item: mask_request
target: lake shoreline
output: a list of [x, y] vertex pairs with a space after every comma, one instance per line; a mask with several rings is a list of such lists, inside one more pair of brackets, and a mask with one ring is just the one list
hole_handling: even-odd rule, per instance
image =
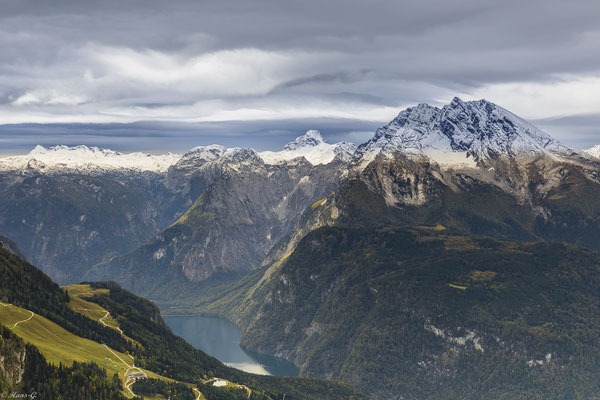
[[193, 315], [164, 315], [163, 319], [173, 333], [183, 338], [194, 347], [203, 351], [227, 365], [252, 373], [279, 376], [299, 376], [299, 368], [292, 363], [281, 358], [259, 353], [246, 349], [240, 345], [241, 331], [239, 327], [229, 320], [213, 314]]

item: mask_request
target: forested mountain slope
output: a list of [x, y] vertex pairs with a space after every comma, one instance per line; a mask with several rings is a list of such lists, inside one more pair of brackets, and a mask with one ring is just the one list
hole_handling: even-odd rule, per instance
[[[54, 283], [44, 274], [21, 258], [7, 251], [2, 247], [0, 251], [0, 274], [3, 278], [0, 282], [0, 323], [13, 332], [2, 334], [8, 358], [3, 359], [11, 374], [2, 377], [2, 387], [21, 389], [49, 385], [47, 398], [57, 398], [61, 392], [65, 396], [78, 386], [69, 379], [81, 379], [84, 385], [93, 386], [95, 380], [100, 380], [94, 393], [100, 398], [121, 398], [122, 394], [130, 394], [132, 379], [128, 371], [133, 369], [150, 377], [167, 382], [177, 381], [195, 390], [212, 376], [227, 380], [240, 387], [249, 387], [252, 394], [250, 398], [273, 399], [283, 397], [301, 399], [319, 399], [323, 393], [328, 393], [329, 398], [365, 398], [345, 384], [305, 378], [284, 378], [252, 375], [228, 367], [172, 334], [162, 321], [158, 309], [150, 302], [123, 290], [116, 283], [97, 283], [69, 288], [71, 295]], [[239, 394], [219, 390], [212, 398], [237, 399]], [[58, 368], [46, 365], [45, 359], [71, 366]], [[106, 310], [105, 317], [94, 316], [94, 309]], [[25, 347], [13, 334], [36, 346]], [[35, 357], [37, 361], [32, 368], [26, 363]], [[96, 363], [83, 365], [75, 364], [78, 360]], [[32, 378], [25, 376], [31, 369], [35, 372]], [[115, 372], [107, 375], [106, 369]], [[246, 399], [249, 393], [243, 392]]]
[[589, 398], [599, 391], [600, 367], [597, 362], [600, 352], [599, 328], [600, 253], [564, 244], [504, 241], [489, 238], [446, 235], [441, 225], [407, 230], [392, 228], [320, 228], [303, 238], [296, 249], [278, 268], [263, 270], [208, 309], [228, 317], [243, 327], [242, 344], [253, 350], [286, 358], [296, 363], [304, 374], [346, 381], [379, 398]]

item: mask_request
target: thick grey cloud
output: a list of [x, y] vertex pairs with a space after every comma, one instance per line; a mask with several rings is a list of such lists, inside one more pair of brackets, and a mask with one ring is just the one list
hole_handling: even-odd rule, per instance
[[537, 126], [566, 143], [570, 143], [574, 148], [589, 148], [600, 143], [600, 114], [579, 115], [535, 120], [531, 121]]
[[120, 151], [145, 151], [153, 153], [178, 152], [182, 153], [197, 145], [221, 144], [230, 147], [252, 147], [261, 150], [279, 150], [287, 143], [310, 129], [320, 127], [326, 140], [331, 143], [346, 140], [361, 143], [369, 139], [380, 123], [348, 119], [322, 119], [304, 118], [299, 120], [245, 121], [231, 121], [190, 123], [156, 122], [76, 124], [26, 124], [0, 125], [0, 147], [5, 154], [20, 154], [28, 152], [37, 144], [52, 146], [58, 143], [69, 145], [84, 144], [109, 148]]
[[[444, 1], [334, 0], [277, 1], [273, 0], [171, 1], [148, 0], [66, 1], [0, 0], [0, 123], [130, 123], [141, 120], [198, 123], [213, 127], [216, 137], [235, 127], [261, 147], [285, 141], [298, 124], [284, 130], [280, 137], [259, 135], [286, 121], [365, 121], [352, 130], [345, 122], [331, 133], [363, 131], [363, 127], [384, 123], [406, 106], [420, 102], [440, 104], [458, 95], [466, 99], [487, 98], [524, 117], [543, 121], [543, 127], [570, 145], [581, 147], [600, 141], [590, 116], [600, 112], [600, 3], [595, 1], [509, 0], [498, 2], [475, 0]], [[111, 137], [117, 147], [130, 139], [122, 128]], [[0, 146], [6, 150], [10, 129], [1, 129]], [[97, 143], [103, 136], [90, 133], [79, 137], [83, 141]], [[9, 140], [32, 142], [35, 138], [24, 135]], [[74, 139], [56, 134], [55, 141]]]

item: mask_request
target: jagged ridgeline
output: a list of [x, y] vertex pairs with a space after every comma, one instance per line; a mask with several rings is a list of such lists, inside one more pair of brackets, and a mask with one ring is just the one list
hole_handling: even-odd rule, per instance
[[259, 152], [249, 148], [227, 148], [217, 145], [196, 147], [183, 155], [152, 156], [139, 153], [123, 154], [103, 149], [80, 147], [35, 148], [29, 155], [0, 159], [0, 232], [12, 238], [32, 261], [60, 283], [113, 279], [134, 292], [165, 303], [194, 301], [198, 294], [211, 290], [215, 282], [231, 281], [290, 252], [301, 237], [313, 228], [326, 225], [392, 224], [405, 226], [441, 224], [460, 234], [481, 234], [514, 239], [565, 241], [600, 249], [598, 162], [593, 149], [587, 152], [571, 150], [519, 117], [485, 100], [466, 102], [456, 99], [442, 108], [422, 104], [405, 110], [357, 148], [348, 143], [327, 144], [318, 131], [311, 131], [286, 145], [283, 150]]
[[209, 279], [220, 281], [227, 276], [239, 277], [260, 264], [273, 245], [291, 230], [306, 207], [331, 192], [346, 169], [354, 147], [347, 143], [327, 144], [318, 132], [310, 131], [303, 136], [290, 143], [280, 152], [257, 152], [251, 149], [226, 149], [220, 146], [201, 147], [190, 151], [169, 170], [168, 185], [173, 190], [186, 190], [198, 196], [196, 200], [184, 214], [150, 240], [128, 253], [97, 265], [85, 274], [85, 279], [95, 280], [114, 279], [133, 291], [163, 302], [179, 297], [191, 286]]
[[600, 182], [600, 165], [597, 158], [568, 148], [515, 115], [487, 101], [468, 102], [456, 100], [440, 109], [423, 104], [403, 111], [387, 125], [379, 129], [371, 140], [359, 146], [347, 176], [333, 192], [308, 208], [303, 219], [291, 233], [292, 238], [283, 243], [275, 258], [287, 254], [305, 233], [316, 227], [327, 225], [348, 226], [384, 225], [407, 226], [440, 224], [460, 234], [479, 234], [523, 240], [555, 240], [569, 242], [600, 250]]
[[[141, 394], [146, 390], [167, 394], [175, 390], [186, 396], [193, 392], [196, 399], [203, 387], [214, 394], [207, 399], [278, 399], [284, 396], [293, 399], [320, 399], [324, 392], [332, 399], [359, 399], [366, 398], [347, 385], [310, 378], [286, 378], [252, 375], [226, 366], [214, 358], [196, 349], [171, 333], [162, 320], [159, 311], [155, 305], [124, 290], [116, 283], [97, 283], [74, 285], [64, 289], [55, 284], [43, 273], [32, 266], [15, 251], [8, 251], [2, 243], [9, 241], [2, 239], [0, 243], [0, 323], [1, 327], [0, 388], [3, 392], [38, 393], [38, 398], [48, 399], [67, 398], [121, 399], [133, 396], [131, 370], [148, 377], [148, 385], [141, 379], [136, 386]], [[203, 384], [214, 377], [231, 383], [222, 389]]]
[[[406, 109], [357, 148], [347, 143], [327, 144], [317, 131], [310, 131], [278, 152], [258, 152], [252, 149], [202, 145], [183, 155], [126, 155], [95, 148], [36, 148], [30, 155], [0, 159], [0, 233], [10, 233], [27, 257], [38, 256], [44, 270], [60, 280], [113, 280], [171, 310], [219, 313], [242, 326], [246, 346], [294, 361], [304, 374], [345, 380], [380, 398], [470, 397], [555, 397], [585, 397], [597, 390], [596, 343], [596, 250], [600, 250], [600, 161], [597, 148], [585, 152], [568, 148], [519, 117], [486, 100], [465, 102], [457, 98], [440, 108], [422, 104]], [[191, 371], [169, 357], [156, 359], [125, 341], [121, 351], [135, 352], [136, 364], [185, 374]], [[117, 287], [95, 288], [94, 305], [114, 315], [127, 314], [112, 297], [123, 291]], [[134, 335], [147, 321], [126, 327], [138, 318], [133, 314], [121, 323]], [[152, 335], [140, 334], [137, 342], [153, 347]], [[162, 385], [147, 381], [144, 390], [163, 390]], [[156, 351], [177, 354], [177, 350], [167, 347]], [[239, 385], [249, 385], [235, 375]]]
[[[163, 294], [169, 285], [176, 291], [180, 281], [196, 282], [218, 275], [240, 275], [257, 266], [273, 245], [294, 226], [298, 217], [308, 205], [327, 194], [337, 183], [356, 147], [349, 143], [326, 144], [318, 131], [310, 131], [278, 152], [259, 152], [245, 148], [226, 148], [217, 145], [197, 147], [182, 155], [169, 154], [156, 156], [139, 153], [124, 154], [99, 148], [57, 146], [49, 148], [39, 146], [26, 155], [0, 159], [0, 232], [14, 240], [29, 259], [62, 285], [85, 280], [115, 279], [139, 293], [147, 293], [157, 286]], [[100, 265], [90, 272], [95, 263]]]

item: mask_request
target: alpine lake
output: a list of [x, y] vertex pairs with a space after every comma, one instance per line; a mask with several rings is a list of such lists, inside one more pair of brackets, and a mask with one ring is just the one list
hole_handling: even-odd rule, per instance
[[285, 360], [252, 352], [242, 348], [239, 344], [241, 332], [237, 326], [222, 318], [195, 315], [191, 316], [163, 316], [165, 322], [175, 334], [181, 337], [196, 348], [205, 352], [231, 367], [255, 374], [282, 376], [298, 376], [298, 368], [293, 364]]

